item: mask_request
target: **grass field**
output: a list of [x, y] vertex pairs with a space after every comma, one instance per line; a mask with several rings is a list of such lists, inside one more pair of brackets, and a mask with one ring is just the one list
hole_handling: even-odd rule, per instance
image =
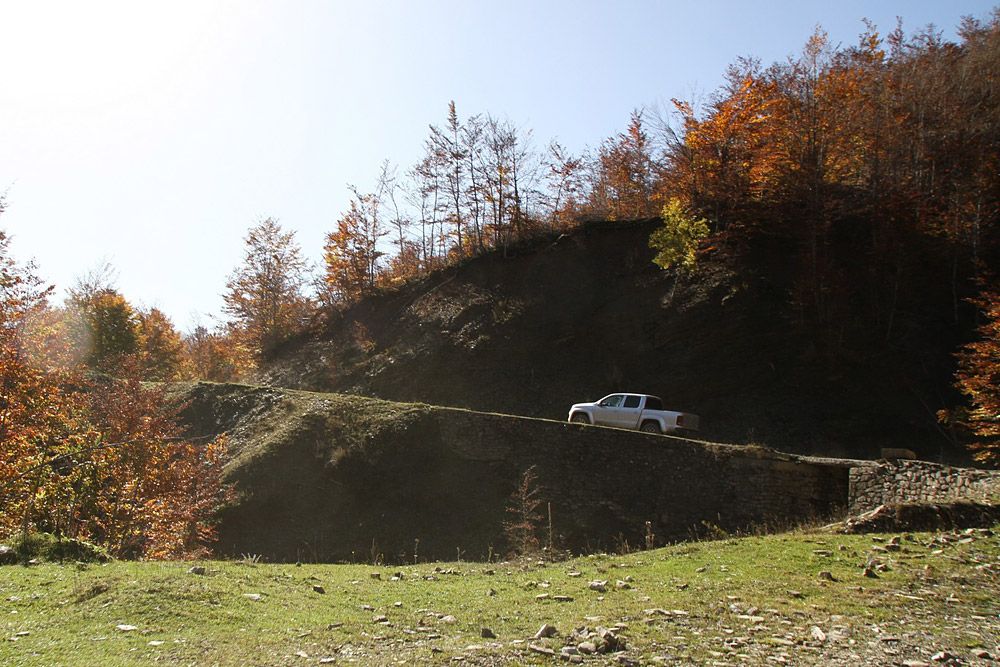
[[[993, 530], [930, 534], [856, 536], [802, 533], [701, 542], [624, 555], [602, 555], [546, 564], [530, 561], [494, 563], [422, 563], [406, 566], [264, 564], [251, 562], [54, 564], [0, 567], [0, 665], [259, 665], [464, 663], [469, 664], [548, 664], [562, 659], [587, 664], [905, 664], [906, 660], [948, 665], [949, 656], [968, 664], [990, 664], [1000, 642], [1000, 541]], [[604, 627], [624, 650], [598, 655], [575, 654], [577, 645]], [[532, 639], [543, 623], [555, 626], [554, 637]], [[593, 581], [607, 581], [604, 591], [590, 589]], [[205, 567], [205, 574], [189, 573], [192, 564]]]

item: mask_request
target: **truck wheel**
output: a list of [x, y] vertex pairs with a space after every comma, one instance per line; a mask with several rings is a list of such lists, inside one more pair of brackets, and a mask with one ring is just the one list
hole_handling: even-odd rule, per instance
[[653, 421], [646, 421], [641, 424], [640, 431], [647, 433], [661, 434], [660, 428], [657, 422]]
[[571, 422], [575, 423], [586, 424], [590, 424], [590, 421], [587, 415], [583, 413], [575, 413], [571, 419]]

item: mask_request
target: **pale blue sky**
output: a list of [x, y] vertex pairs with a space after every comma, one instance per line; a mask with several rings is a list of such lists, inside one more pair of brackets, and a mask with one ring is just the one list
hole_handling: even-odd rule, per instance
[[63, 288], [105, 259], [118, 267], [120, 289], [132, 302], [164, 309], [182, 329], [220, 309], [225, 278], [240, 259], [245, 230], [261, 217], [274, 216], [296, 233], [308, 256], [318, 261], [323, 237], [348, 202], [347, 182], [369, 188], [383, 158], [408, 167], [418, 159], [428, 124], [443, 121], [448, 100], [455, 99], [460, 116], [487, 111], [533, 130], [537, 146], [555, 137], [574, 152], [624, 128], [632, 108], [711, 93], [730, 61], [751, 54], [768, 63], [798, 52], [817, 23], [829, 32], [832, 43], [853, 44], [867, 16], [886, 34], [900, 15], [909, 31], [933, 22], [950, 38], [963, 14], [985, 18], [994, 2], [966, 0], [742, 2], [736, 1], [439, 1], [333, 2], [307, 1], [35, 2], [0, 0], [0, 192], [6, 189], [9, 208], [0, 225], [14, 235], [15, 256], [36, 259], [43, 277]]

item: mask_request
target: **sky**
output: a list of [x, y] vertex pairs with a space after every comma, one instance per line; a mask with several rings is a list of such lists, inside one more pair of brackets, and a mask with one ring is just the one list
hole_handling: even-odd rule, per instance
[[40, 276], [62, 289], [106, 262], [115, 266], [118, 289], [137, 306], [161, 308], [184, 331], [221, 313], [226, 278], [241, 261], [246, 230], [266, 216], [294, 231], [308, 258], [319, 263], [324, 236], [349, 204], [348, 184], [370, 189], [383, 159], [407, 169], [419, 159], [428, 125], [443, 123], [451, 99], [462, 117], [487, 111], [531, 130], [538, 148], [555, 138], [574, 153], [624, 129], [632, 109], [707, 96], [721, 83], [726, 66], [741, 56], [755, 56], [766, 64], [797, 54], [817, 25], [824, 27], [834, 45], [855, 44], [867, 16], [886, 34], [901, 16], [907, 32], [933, 24], [951, 39], [962, 16], [988, 17], [994, 1], [956, 0], [725, 1], [635, 0], [508, 0], [488, 3], [469, 0], [296, 0], [46, 1], [0, 0], [0, 193], [6, 192], [7, 207], [0, 224], [13, 238], [12, 254], [20, 260], [35, 259]]

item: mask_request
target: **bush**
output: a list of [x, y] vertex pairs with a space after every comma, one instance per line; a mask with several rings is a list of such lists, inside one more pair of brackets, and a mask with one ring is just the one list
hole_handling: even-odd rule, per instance
[[47, 533], [33, 533], [19, 537], [10, 544], [18, 560], [25, 563], [33, 559], [55, 562], [69, 561], [92, 562], [105, 562], [111, 559], [102, 548], [84, 541], [70, 538], [63, 538]]

